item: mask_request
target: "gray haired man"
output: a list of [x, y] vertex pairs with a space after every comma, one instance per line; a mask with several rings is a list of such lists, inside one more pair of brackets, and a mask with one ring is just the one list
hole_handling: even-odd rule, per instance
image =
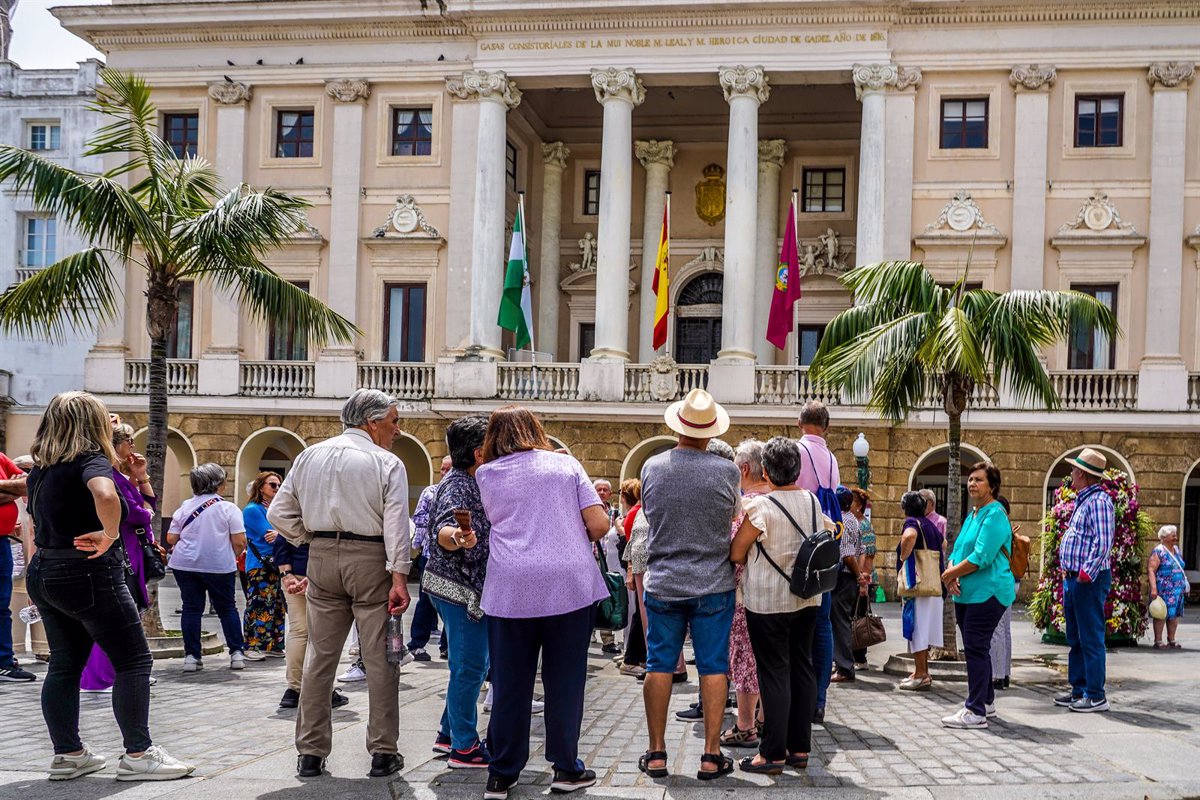
[[296, 736], [299, 777], [320, 777], [332, 747], [331, 693], [341, 651], [352, 623], [357, 625], [362, 658], [366, 666], [369, 702], [367, 747], [372, 756], [370, 777], [384, 777], [402, 770], [404, 761], [398, 753], [399, 718], [397, 669], [386, 661], [385, 638], [389, 614], [401, 614], [411, 602], [406, 583], [411, 564], [408, 516], [408, 481], [403, 463], [389, 449], [398, 431], [397, 400], [378, 390], [359, 389], [346, 401], [341, 412], [344, 433], [308, 448], [299, 455], [268, 511], [269, 523], [294, 546], [311, 542], [307, 569], [308, 647], [302, 680]]

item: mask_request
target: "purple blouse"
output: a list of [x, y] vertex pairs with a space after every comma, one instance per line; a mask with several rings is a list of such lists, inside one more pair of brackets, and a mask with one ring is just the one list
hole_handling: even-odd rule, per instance
[[475, 475], [486, 514], [491, 523], [490, 548], [481, 606], [487, 615], [510, 618], [528, 618], [552, 616], [572, 612], [608, 597], [581, 515], [582, 509], [602, 504], [582, 465], [571, 456], [538, 449], [511, 454], [478, 467]]
[[140, 588], [142, 596], [134, 598], [140, 608], [148, 606], [149, 600], [146, 588], [145, 574], [141, 546], [142, 539], [138, 533], [139, 528], [144, 531], [144, 540], [153, 542], [154, 538], [151, 529], [153, 510], [143, 507], [148, 501], [153, 507], [157, 499], [143, 496], [134, 483], [122, 473], [114, 467], [113, 474], [114, 482], [125, 503], [127, 512], [122, 521], [120, 528], [122, 539], [135, 575], [136, 586]]

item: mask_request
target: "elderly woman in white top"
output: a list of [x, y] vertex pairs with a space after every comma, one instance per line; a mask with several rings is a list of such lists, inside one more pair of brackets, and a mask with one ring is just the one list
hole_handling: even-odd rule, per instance
[[809, 534], [822, 527], [832, 529], [832, 522], [821, 513], [815, 496], [795, 484], [800, 472], [800, 451], [793, 440], [776, 436], [767, 442], [762, 451], [763, 472], [772, 491], [743, 501], [746, 516], [731, 545], [731, 561], [746, 564], [742, 588], [748, 630], [757, 665], [758, 679], [765, 716], [759, 754], [740, 761], [742, 771], [778, 775], [784, 767], [807, 768], [811, 742], [811, 725], [817, 689], [811, 651], [820, 598], [803, 599], [791, 593], [788, 580], [803, 535], [796, 525]]

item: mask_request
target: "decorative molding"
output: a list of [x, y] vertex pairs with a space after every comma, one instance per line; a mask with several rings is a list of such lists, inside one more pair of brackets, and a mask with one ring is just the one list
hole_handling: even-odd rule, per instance
[[724, 219], [726, 210], [726, 191], [725, 170], [719, 164], [711, 163], [703, 168], [703, 179], [695, 185], [695, 208], [697, 216], [709, 226], [713, 226]]
[[644, 168], [648, 169], [651, 165], [658, 164], [664, 165], [669, 169], [674, 167], [674, 157], [678, 153], [672, 140], [658, 140], [652, 139], [635, 141], [634, 150], [635, 155]]
[[670, 355], [664, 353], [651, 360], [647, 366], [650, 374], [649, 391], [652, 400], [658, 402], [668, 402], [674, 400], [678, 393], [678, 364]]
[[220, 105], [235, 105], [249, 102], [252, 93], [250, 85], [242, 82], [234, 81], [224, 81], [208, 84], [208, 96]]
[[684, 265], [681, 272], [688, 272], [692, 270], [724, 272], [725, 259], [724, 248], [717, 246], [704, 246], [695, 257]]
[[632, 68], [591, 69], [591, 84], [595, 92], [596, 100], [602, 104], [607, 100], [615, 98], [629, 102], [635, 107], [641, 105], [645, 101], [646, 92], [642, 81]]
[[321, 232], [306, 219], [302, 224], [301, 228], [294, 233], [291, 238], [293, 243], [304, 244], [324, 244], [326, 240]]
[[922, 79], [921, 69], [898, 66], [894, 64], [854, 64], [852, 71], [852, 78], [855, 86], [856, 98], [861, 101], [864, 94], [868, 92], [879, 92], [891, 89], [897, 91], [918, 87]]
[[1106, 193], [1097, 189], [1082, 205], [1076, 217], [1061, 226], [1050, 242], [1057, 248], [1064, 244], [1087, 245], [1121, 245], [1139, 247], [1147, 241], [1135, 228], [1133, 224], [1123, 221], [1115, 206]]
[[802, 242], [798, 245], [799, 255], [800, 276], [815, 275], [841, 275], [854, 266], [852, 255], [854, 247], [843, 243], [838, 233], [833, 228], [827, 228], [824, 234], [819, 235], [815, 242]]
[[350, 103], [368, 99], [370, 95], [370, 83], [365, 79], [345, 79], [326, 82], [325, 88], [326, 94], [340, 102]]
[[426, 219], [422, 210], [417, 204], [413, 196], [407, 194], [397, 197], [395, 206], [388, 213], [387, 219], [372, 232], [372, 238], [395, 239], [440, 239], [440, 234]]
[[780, 168], [783, 166], [787, 152], [787, 144], [785, 139], [772, 139], [770, 140], [760, 140], [758, 143], [758, 157], [760, 165], [765, 164], [771, 164]]
[[561, 169], [565, 169], [567, 161], [570, 155], [570, 150], [562, 141], [555, 141], [542, 144], [542, 152], [544, 163], [548, 166], [553, 166]]
[[1057, 71], [1055, 67], [1031, 64], [1013, 67], [1009, 77], [1009, 83], [1014, 89], [1028, 91], [1039, 91], [1048, 90], [1057, 80]]
[[1182, 85], [1185, 90], [1193, 81], [1195, 76], [1195, 64], [1184, 62], [1156, 62], [1150, 66], [1147, 76], [1148, 82], [1153, 89], [1169, 89], [1178, 88]]
[[498, 100], [504, 103], [508, 109], [515, 109], [521, 102], [522, 94], [514, 81], [510, 80], [504, 71], [491, 72], [476, 70], [463, 71], [460, 77], [447, 79], [446, 88], [449, 93], [462, 100]]
[[760, 104], [766, 102], [770, 95], [769, 80], [762, 65], [750, 67], [742, 65], [720, 67], [718, 74], [719, 82], [722, 88], [727, 102], [734, 96], [749, 96], [757, 100]]
[[940, 234], [948, 234], [953, 236], [974, 235], [982, 234], [986, 236], [1004, 237], [996, 226], [986, 222], [981, 211], [969, 191], [964, 189], [957, 192], [951, 201], [944, 206], [935, 222], [926, 226], [923, 236], [936, 236]]

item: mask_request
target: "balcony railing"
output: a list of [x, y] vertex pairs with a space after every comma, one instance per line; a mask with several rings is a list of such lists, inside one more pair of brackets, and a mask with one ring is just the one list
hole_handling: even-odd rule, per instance
[[42, 267], [28, 267], [22, 266], [15, 269], [15, 283], [20, 283], [32, 277], [42, 270]]
[[755, 369], [755, 403], [766, 405], [792, 405], [801, 404], [811, 399], [817, 399], [828, 405], [841, 404], [840, 394], [836, 391], [815, 387], [809, 377], [807, 368], [794, 366], [760, 366]]
[[[667, 402], [681, 398], [695, 388], [707, 388], [708, 378], [708, 365], [678, 365], [675, 371], [675, 385], [673, 394], [669, 397], [656, 397], [652, 389], [655, 372], [652, 366], [644, 364], [626, 364], [624, 371], [624, 397], [626, 402], [652, 403], [657, 402]], [[670, 380], [670, 372], [659, 376], [662, 380]]]
[[360, 363], [358, 367], [358, 387], [379, 389], [399, 399], [426, 400], [433, 397], [435, 384], [435, 368], [433, 364], [413, 363], [377, 362], [373, 363]]
[[310, 397], [314, 396], [315, 366], [313, 362], [279, 361], [243, 361], [241, 365], [240, 386], [239, 393], [244, 396], [259, 397]]
[[1061, 408], [1065, 410], [1105, 411], [1114, 410], [1131, 410], [1137, 407], [1138, 375], [1137, 371], [1099, 371], [1070, 370], [1052, 372], [1050, 376], [1061, 402]]
[[553, 363], [549, 364], [501, 363], [498, 367], [498, 379], [497, 392], [499, 398], [509, 400], [575, 401], [579, 399], [579, 364]]
[[[172, 359], [167, 361], [167, 391], [169, 395], [197, 395], [197, 382], [198, 362], [194, 360], [178, 360]], [[150, 361], [145, 359], [125, 361], [125, 393], [148, 395], [150, 378]]]
[[1188, 386], [1188, 406], [1189, 410], [1200, 410], [1200, 373], [1193, 373], [1189, 375]]

